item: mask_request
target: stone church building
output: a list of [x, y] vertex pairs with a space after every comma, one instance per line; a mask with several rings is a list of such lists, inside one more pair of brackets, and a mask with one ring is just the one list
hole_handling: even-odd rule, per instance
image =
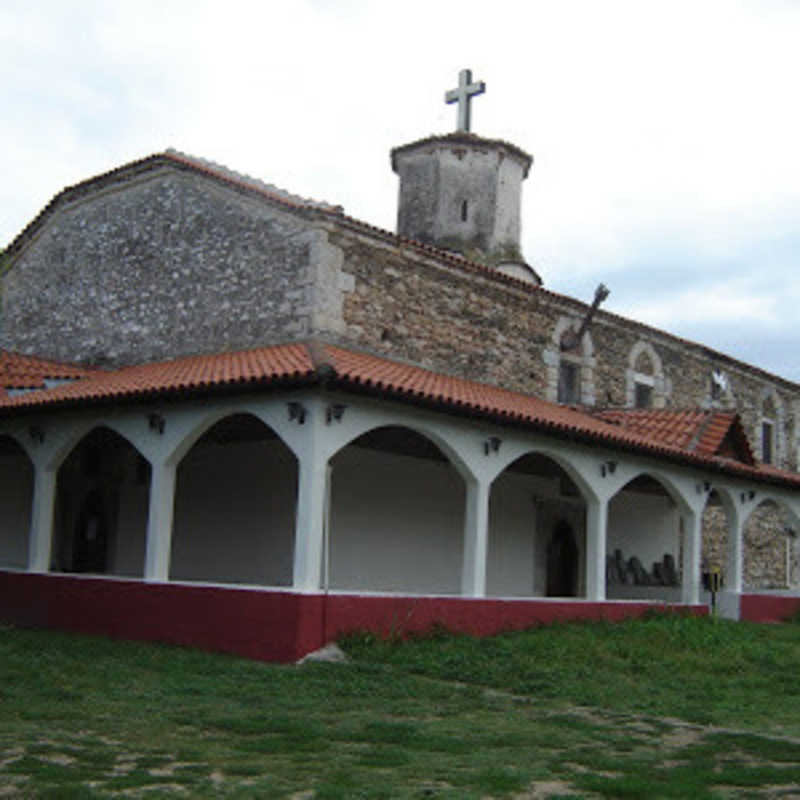
[[727, 616], [766, 620], [797, 609], [800, 478], [798, 467], [800, 386], [711, 349], [602, 310], [602, 286], [592, 305], [549, 291], [520, 252], [521, 191], [533, 159], [518, 147], [469, 132], [469, 95], [477, 92], [467, 72], [453, 96], [460, 103], [459, 130], [395, 148], [390, 163], [400, 182], [396, 233], [347, 216], [342, 208], [301, 198], [214, 164], [173, 151], [152, 155], [62, 190], [7, 247], [3, 274], [0, 349], [0, 618], [8, 622], [190, 644], [274, 660], [295, 659], [349, 629], [421, 631], [434, 623], [481, 634], [566, 617], [621, 618], [668, 605], [702, 613], [714, 585], [716, 605]]

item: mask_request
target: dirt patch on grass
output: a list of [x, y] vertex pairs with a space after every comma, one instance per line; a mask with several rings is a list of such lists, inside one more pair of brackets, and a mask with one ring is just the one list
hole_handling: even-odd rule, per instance
[[598, 797], [598, 795], [591, 794], [573, 789], [571, 784], [567, 782], [559, 780], [550, 780], [546, 781], [536, 781], [525, 792], [513, 795], [513, 800], [546, 800], [554, 796], [564, 797], [565, 796], [579, 796], [585, 798]]

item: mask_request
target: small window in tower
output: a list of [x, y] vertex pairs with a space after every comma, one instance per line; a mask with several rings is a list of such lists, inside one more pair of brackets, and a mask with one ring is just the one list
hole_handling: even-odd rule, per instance
[[461, 205], [461, 221], [466, 222], [468, 218], [468, 203], [465, 199]]
[[643, 382], [636, 382], [635, 387], [635, 408], [650, 408], [652, 405], [652, 401], [653, 387]]
[[562, 360], [559, 366], [559, 372], [558, 391], [557, 398], [559, 403], [572, 404], [577, 404], [579, 401], [579, 365]]

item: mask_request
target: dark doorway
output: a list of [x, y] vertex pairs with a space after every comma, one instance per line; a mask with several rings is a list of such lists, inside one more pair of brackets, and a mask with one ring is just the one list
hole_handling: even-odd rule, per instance
[[143, 577], [150, 481], [150, 465], [129, 441], [109, 428], [100, 426], [88, 432], [64, 460], [58, 470], [56, 500], [54, 512], [52, 560], [50, 567], [53, 571]]
[[109, 529], [107, 517], [102, 497], [98, 491], [93, 491], [86, 498], [76, 523], [74, 538], [72, 571], [80, 573], [104, 573], [107, 569]]
[[572, 597], [577, 596], [578, 550], [571, 526], [563, 520], [557, 523], [547, 548], [547, 584], [546, 595], [553, 597]]

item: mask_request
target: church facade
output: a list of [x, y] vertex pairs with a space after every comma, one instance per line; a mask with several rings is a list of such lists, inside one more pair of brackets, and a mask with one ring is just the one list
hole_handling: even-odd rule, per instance
[[6, 621], [185, 643], [279, 660], [296, 659], [347, 629], [422, 630], [436, 622], [479, 633], [580, 616], [619, 618], [668, 604], [700, 613], [708, 601], [704, 588], [723, 583], [715, 601], [730, 617], [769, 617], [795, 609], [796, 599], [780, 594], [800, 582], [794, 534], [800, 512], [797, 421], [800, 387], [748, 364], [598, 308], [547, 290], [519, 252], [521, 186], [533, 160], [516, 146], [461, 130], [399, 147], [391, 155], [401, 181], [397, 234], [348, 217], [341, 208], [300, 198], [205, 161], [168, 150], [62, 190], [10, 245], [2, 289], [0, 433], [0, 612]]

